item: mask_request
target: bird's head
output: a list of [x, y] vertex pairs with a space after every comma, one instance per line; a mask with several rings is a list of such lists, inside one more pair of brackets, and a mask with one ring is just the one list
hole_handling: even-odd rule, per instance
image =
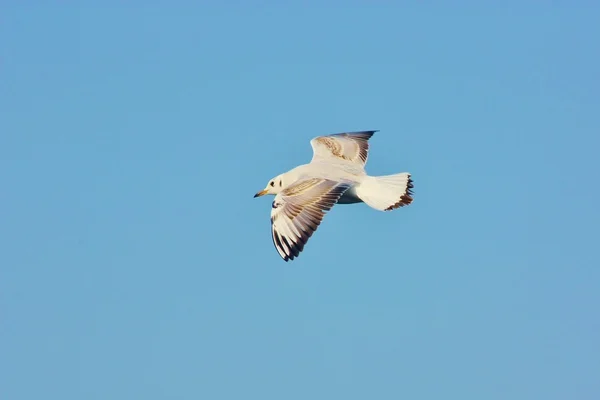
[[258, 197], [269, 194], [270, 195], [275, 195], [282, 191], [285, 186], [284, 173], [271, 179], [267, 184], [265, 188], [254, 195], [255, 198]]

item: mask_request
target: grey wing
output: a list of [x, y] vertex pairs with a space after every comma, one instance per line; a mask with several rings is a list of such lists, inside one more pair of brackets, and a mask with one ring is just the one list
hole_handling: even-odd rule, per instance
[[335, 134], [317, 137], [311, 140], [311, 145], [313, 149], [313, 157], [311, 162], [321, 160], [331, 160], [355, 163], [364, 167], [368, 159], [369, 145], [369, 140], [376, 131], [361, 131], [357, 132], [337, 133]]
[[271, 219], [271, 226], [273, 243], [279, 254], [286, 261], [292, 260], [300, 254], [309, 239], [319, 226], [326, 212], [330, 210], [349, 187], [349, 183], [335, 181], [318, 178], [310, 178], [298, 182], [285, 189], [276, 196], [272, 204]]

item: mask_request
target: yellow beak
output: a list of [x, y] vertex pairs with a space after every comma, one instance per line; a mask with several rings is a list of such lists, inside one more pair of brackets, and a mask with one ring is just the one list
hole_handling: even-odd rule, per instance
[[262, 196], [266, 194], [267, 194], [267, 190], [265, 190], [267, 189], [263, 190], [259, 192], [254, 195], [254, 198]]

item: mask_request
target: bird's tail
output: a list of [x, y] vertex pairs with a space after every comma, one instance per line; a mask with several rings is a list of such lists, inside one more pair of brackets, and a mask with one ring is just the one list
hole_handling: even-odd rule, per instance
[[369, 206], [380, 211], [388, 211], [411, 204], [413, 200], [412, 195], [413, 182], [410, 173], [399, 173], [391, 175], [373, 177], [369, 176], [365, 178], [361, 184], [356, 187], [356, 195]]

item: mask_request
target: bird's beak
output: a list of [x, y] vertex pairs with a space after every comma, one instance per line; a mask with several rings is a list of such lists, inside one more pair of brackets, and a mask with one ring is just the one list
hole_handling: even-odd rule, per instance
[[259, 192], [254, 195], [254, 198], [262, 196], [266, 194], [267, 194], [267, 190], [265, 190], [267, 189], [263, 190]]

